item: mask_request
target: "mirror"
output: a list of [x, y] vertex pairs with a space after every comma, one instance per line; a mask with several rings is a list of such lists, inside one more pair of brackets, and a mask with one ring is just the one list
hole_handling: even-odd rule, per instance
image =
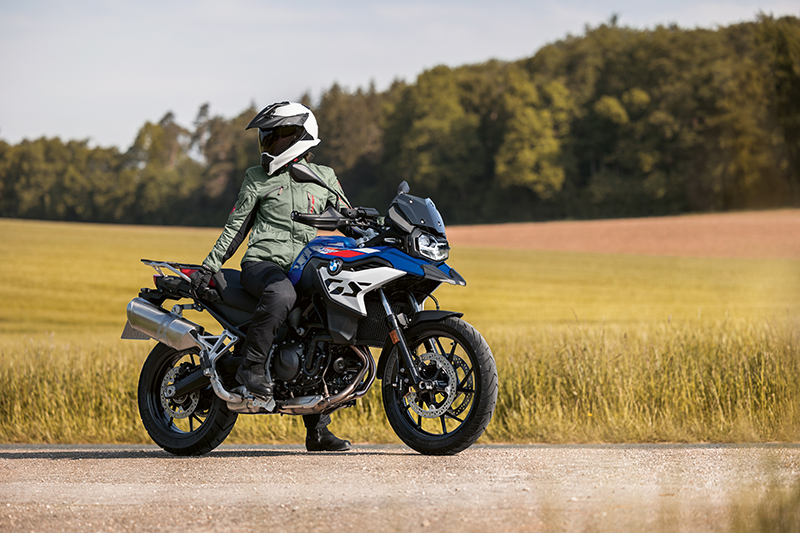
[[315, 184], [327, 189], [329, 189], [316, 174], [308, 167], [301, 164], [297, 163], [290, 166], [290, 174], [294, 181], [301, 183], [310, 183]]
[[[329, 191], [335, 195], [336, 199], [336, 208], [338, 209], [340, 201], [344, 201], [342, 197], [334, 190], [323, 182], [323, 180], [318, 176], [308, 167], [299, 163], [295, 163], [289, 167], [290, 176], [291, 176], [293, 180], [299, 183], [309, 183], [317, 185]], [[346, 200], [344, 203], [347, 204]]]
[[397, 195], [403, 194], [407, 194], [409, 192], [410, 188], [407, 182], [406, 181], [402, 181], [398, 187], [397, 191]]

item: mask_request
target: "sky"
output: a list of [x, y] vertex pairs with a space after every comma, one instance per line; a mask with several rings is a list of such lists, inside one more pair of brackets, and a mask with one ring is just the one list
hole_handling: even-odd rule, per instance
[[92, 146], [116, 146], [126, 151], [146, 121], [156, 122], [171, 110], [180, 124], [191, 126], [201, 105], [209, 102], [212, 114], [233, 118], [253, 103], [260, 108], [276, 101], [299, 99], [306, 92], [316, 99], [335, 82], [351, 91], [372, 84], [382, 91], [395, 79], [413, 82], [421, 72], [437, 65], [457, 66], [484, 62], [490, 59], [513, 60], [529, 57], [545, 44], [584, 32], [585, 25], [598, 26], [617, 13], [620, 25], [642, 29], [675, 23], [684, 28], [712, 27], [756, 19], [757, 13], [800, 16], [798, 0], [675, 0], [671, 1], [599, 0], [522, 1], [514, 0], [367, 1], [363, 0], [276, 2], [269, 0], [94, 0], [90, 1], [0, 0], [0, 139], [14, 143], [43, 136], [88, 140]]

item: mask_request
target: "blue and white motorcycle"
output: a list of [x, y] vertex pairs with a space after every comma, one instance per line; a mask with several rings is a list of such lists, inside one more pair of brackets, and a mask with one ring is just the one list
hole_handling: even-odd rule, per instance
[[[297, 292], [297, 302], [277, 336], [265, 367], [273, 384], [274, 398], [256, 398], [237, 382], [234, 375], [241, 361], [240, 349], [257, 302], [240, 284], [238, 270], [223, 269], [212, 278], [211, 289], [202, 294], [193, 293], [189, 277], [200, 265], [142, 260], [156, 270], [155, 288], [144, 288], [128, 306], [124, 338], [154, 339], [158, 342], [144, 363], [138, 386], [138, 404], [144, 426], [157, 445], [176, 455], [205, 455], [223, 442], [232, 429], [239, 414], [326, 414], [352, 405], [367, 393], [377, 376], [382, 382], [382, 401], [391, 426], [403, 442], [420, 453], [435, 455], [455, 454], [469, 447], [483, 434], [494, 412], [498, 389], [498, 376], [492, 352], [481, 334], [461, 318], [462, 313], [440, 310], [432, 292], [443, 283], [465, 286], [465, 280], [445, 263], [450, 254], [444, 224], [432, 201], [410, 195], [404, 181], [384, 218], [373, 208], [328, 208], [320, 215], [292, 213], [293, 220], [319, 229], [363, 235], [358, 239], [340, 236], [324, 236], [313, 239], [295, 260], [288, 274]], [[183, 317], [186, 309], [207, 312], [223, 327], [218, 335]], [[329, 188], [307, 167], [296, 163], [291, 170], [292, 179]], [[369, 347], [382, 348], [376, 365]], [[430, 297], [437, 309], [425, 310], [423, 304]], [[169, 311], [162, 305], [169, 300], [177, 301]]]

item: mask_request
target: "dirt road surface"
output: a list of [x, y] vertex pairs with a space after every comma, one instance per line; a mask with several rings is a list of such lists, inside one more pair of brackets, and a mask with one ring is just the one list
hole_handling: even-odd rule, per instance
[[602, 531], [729, 531], [738, 505], [755, 506], [768, 486], [789, 487], [800, 477], [800, 445], [665, 445], [475, 446], [455, 457], [425, 457], [400, 446], [358, 446], [344, 454], [307, 453], [300, 446], [223, 446], [205, 458], [175, 458], [153, 446], [27, 446], [0, 445], [0, 531], [223, 531], [421, 531], [458, 532], [583, 530]]

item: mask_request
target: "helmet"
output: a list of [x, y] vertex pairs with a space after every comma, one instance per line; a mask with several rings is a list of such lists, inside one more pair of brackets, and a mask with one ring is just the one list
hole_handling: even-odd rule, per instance
[[320, 142], [318, 138], [318, 127], [316, 119], [312, 111], [301, 103], [282, 102], [271, 105], [261, 110], [245, 129], [259, 128], [259, 142], [261, 150], [261, 164], [268, 175], [272, 175], [290, 163], [299, 159]]

